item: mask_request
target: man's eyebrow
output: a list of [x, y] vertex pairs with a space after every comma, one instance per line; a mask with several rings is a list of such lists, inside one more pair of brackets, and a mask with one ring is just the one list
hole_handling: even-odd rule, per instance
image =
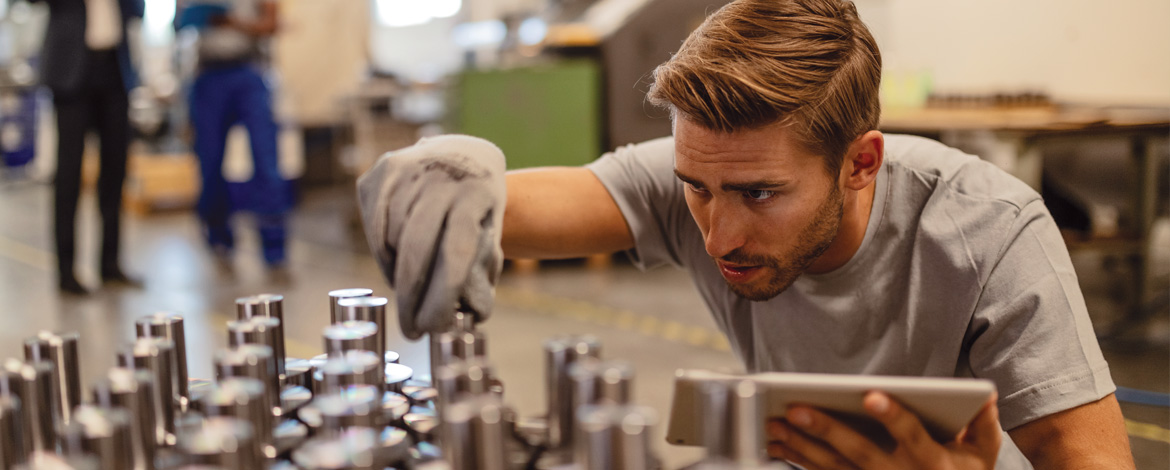
[[776, 190], [786, 185], [788, 183], [780, 181], [763, 180], [761, 181], [755, 181], [739, 183], [724, 183], [721, 187], [722, 190], [728, 192], [745, 191]]
[[[762, 180], [760, 181], [754, 181], [738, 183], [725, 183], [720, 186], [723, 191], [730, 192], [737, 192], [757, 190], [776, 190], [788, 184], [784, 181]], [[685, 175], [675, 169], [674, 174], [680, 180], [696, 188], [704, 189], [705, 185], [694, 178]]]
[[695, 179], [687, 176], [681, 173], [675, 168], [674, 173], [677, 178], [685, 183], [689, 184], [692, 186], [700, 189], [705, 187], [702, 183]]

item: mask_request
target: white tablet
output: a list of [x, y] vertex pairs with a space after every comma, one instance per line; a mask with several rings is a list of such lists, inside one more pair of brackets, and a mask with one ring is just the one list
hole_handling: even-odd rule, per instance
[[862, 405], [864, 395], [871, 390], [884, 391], [917, 415], [936, 441], [945, 442], [952, 440], [974, 417], [996, 389], [990, 380], [974, 379], [787, 373], [765, 373], [750, 375], [732, 375], [693, 370], [681, 370], [676, 373], [675, 391], [667, 437], [668, 442], [680, 445], [702, 445], [701, 393], [707, 382], [734, 382], [749, 379], [756, 383], [761, 397], [761, 420], [783, 416], [790, 405], [799, 404], [813, 406], [842, 421], [883, 446], [893, 442], [882, 424], [868, 416]]

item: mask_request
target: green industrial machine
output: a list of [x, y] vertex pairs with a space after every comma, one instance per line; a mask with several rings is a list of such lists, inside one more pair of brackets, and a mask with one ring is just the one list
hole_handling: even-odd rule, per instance
[[497, 144], [506, 155], [509, 169], [543, 166], [579, 166], [592, 161], [602, 154], [601, 79], [599, 67], [593, 60], [565, 60], [536, 65], [493, 70], [469, 70], [462, 73], [457, 79], [450, 102], [456, 106], [452, 111], [453, 125], [458, 132], [484, 138]]

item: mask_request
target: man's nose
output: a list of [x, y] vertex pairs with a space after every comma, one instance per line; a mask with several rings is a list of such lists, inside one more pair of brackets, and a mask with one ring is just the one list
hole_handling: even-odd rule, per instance
[[744, 227], [734, 209], [718, 203], [712, 203], [709, 208], [708, 220], [710, 224], [705, 243], [705, 249], [710, 256], [717, 259], [722, 257], [743, 246], [745, 242]]

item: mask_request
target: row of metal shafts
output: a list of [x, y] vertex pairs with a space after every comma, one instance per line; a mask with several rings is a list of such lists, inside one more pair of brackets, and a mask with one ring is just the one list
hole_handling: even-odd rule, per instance
[[[188, 378], [182, 316], [168, 313], [151, 314], [136, 321], [137, 340], [118, 351], [118, 365], [93, 385], [91, 403], [82, 404], [77, 333], [42, 332], [24, 342], [25, 360], [7, 359], [0, 368], [0, 470], [252, 470], [399, 469], [502, 470], [523, 468], [640, 470], [660, 467], [648, 444], [656, 416], [651, 409], [630, 404], [633, 370], [625, 361], [600, 361], [600, 344], [592, 337], [563, 337], [545, 341], [548, 412], [543, 416], [523, 420], [502, 403], [503, 389], [486, 360], [484, 333], [475, 330], [473, 316], [457, 313], [450, 331], [430, 336], [432, 381], [412, 379], [413, 369], [399, 363], [399, 354], [386, 350], [386, 298], [373, 296], [369, 288], [330, 291], [331, 324], [323, 333], [326, 354], [310, 359], [285, 358], [282, 295], [265, 294], [237, 299], [238, 320], [228, 323], [229, 349], [214, 354], [215, 381]], [[755, 394], [736, 398], [737, 388], [731, 384], [722, 390], [708, 390], [698, 412], [709, 415], [705, 434], [709, 457], [691, 468], [762, 468]]]

